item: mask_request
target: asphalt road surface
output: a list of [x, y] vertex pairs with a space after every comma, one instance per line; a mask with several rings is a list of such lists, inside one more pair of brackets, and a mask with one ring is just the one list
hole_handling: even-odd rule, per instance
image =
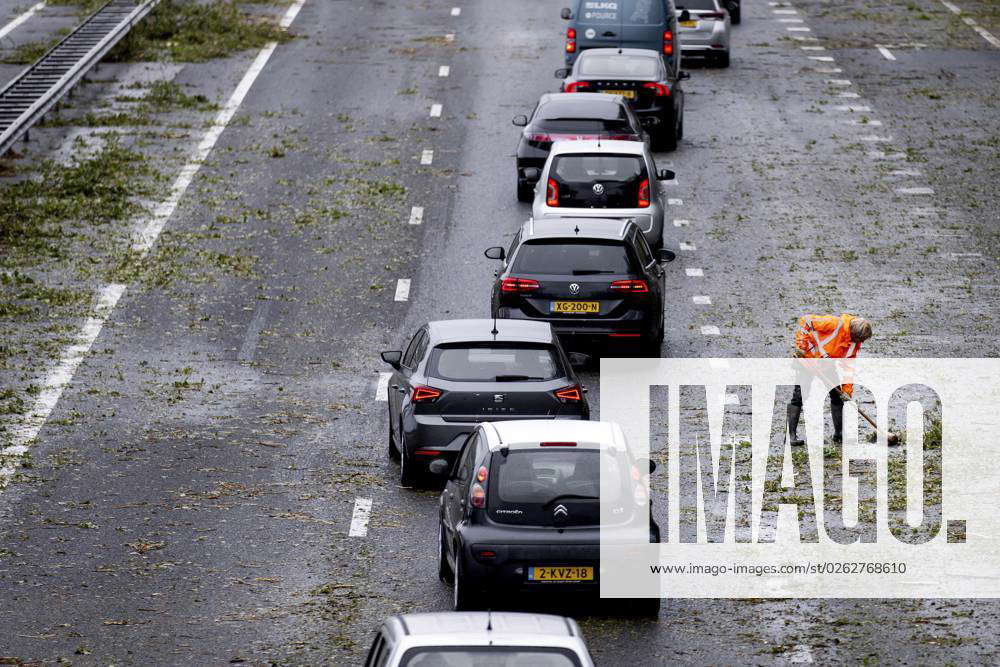
[[[87, 664], [358, 663], [382, 617], [397, 612], [448, 609], [451, 591], [436, 578], [437, 493], [399, 488], [396, 465], [388, 461], [385, 404], [378, 399], [379, 350], [397, 348], [421, 323], [434, 319], [487, 316], [494, 267], [481, 250], [507, 243], [530, 209], [515, 200], [511, 116], [529, 111], [540, 94], [559, 87], [551, 72], [562, 65], [560, 3], [306, 0], [290, 27], [296, 38], [275, 47], [223, 128], [207, 112], [185, 130], [147, 142], [127, 132], [123, 140], [152, 154], [171, 184], [207, 131], [216, 142], [134, 273], [91, 273], [95, 295], [112, 282], [125, 288], [30, 449], [30, 462], [0, 492], [0, 655], [20, 660]], [[937, 0], [850, 3], [850, 10], [819, 0], [773, 3], [745, 0], [728, 70], [690, 67], [684, 139], [676, 153], [657, 155], [658, 166], [678, 172], [668, 185], [666, 246], [680, 255], [669, 267], [665, 357], [787, 356], [795, 317], [806, 312], [853, 312], [872, 319], [877, 330], [866, 355], [974, 357], [997, 355], [1000, 145], [1000, 50]], [[530, 608], [571, 614], [579, 620], [598, 664], [993, 663], [1000, 660], [997, 603], [961, 600], [667, 600], [657, 621], [623, 618], [612, 611], [533, 603]], [[106, 77], [169, 76], [224, 106], [259, 54], [255, 51], [195, 66], [116, 65], [101, 70]], [[64, 156], [72, 125], [42, 129], [29, 156]], [[108, 230], [101, 262], [112, 262], [149, 218]], [[59, 356], [44, 363], [9, 362], [0, 378], [13, 387], [60, 363]], [[987, 3], [960, 3], [988, 35], [999, 35], [1000, 19]], [[81, 91], [77, 106], [112, 95], [112, 84], [97, 82]], [[599, 404], [599, 377], [585, 373], [594, 411]], [[352, 523], [358, 498], [371, 500], [370, 515]], [[32, 329], [7, 320], [5, 336], [30, 335]]]

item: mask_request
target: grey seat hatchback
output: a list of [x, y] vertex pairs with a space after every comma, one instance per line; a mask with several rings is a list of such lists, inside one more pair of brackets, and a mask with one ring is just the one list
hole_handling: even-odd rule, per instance
[[679, 70], [680, 44], [677, 35], [678, 26], [674, 0], [576, 0], [574, 8], [562, 8], [561, 17], [569, 22], [566, 33], [565, 51], [566, 65], [572, 65], [580, 51], [591, 48], [607, 48], [612, 47], [650, 49], [661, 53], [668, 71], [675, 73]]

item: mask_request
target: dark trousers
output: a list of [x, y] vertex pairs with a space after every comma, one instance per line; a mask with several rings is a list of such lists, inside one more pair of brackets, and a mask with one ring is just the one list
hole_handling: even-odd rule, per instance
[[[840, 386], [830, 389], [829, 395], [831, 400], [831, 415], [834, 427], [835, 434], [841, 434], [843, 410], [843, 400], [840, 395]], [[800, 385], [795, 385], [790, 405], [801, 408], [803, 404], [801, 389]]]

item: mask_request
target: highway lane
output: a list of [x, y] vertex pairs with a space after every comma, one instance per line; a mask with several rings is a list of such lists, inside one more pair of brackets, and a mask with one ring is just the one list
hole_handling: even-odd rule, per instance
[[[306, 37], [280, 47], [243, 104], [250, 123], [230, 128], [109, 326], [94, 356], [84, 365], [53, 418], [74, 418], [71, 428], [49, 428], [39, 447], [37, 481], [3, 491], [2, 543], [15, 554], [0, 561], [1, 613], [14, 621], [9, 653], [39, 660], [86, 650], [94, 662], [347, 661], [359, 657], [376, 622], [389, 612], [448, 608], [449, 590], [435, 579], [435, 492], [400, 489], [385, 453], [384, 404], [375, 401], [378, 350], [398, 346], [422, 321], [446, 317], [485, 316], [493, 266], [481, 249], [507, 240], [529, 211], [513, 197], [511, 116], [528, 110], [541, 92], [554, 89], [562, 25], [552, 8], [521, 0], [507, 4], [502, 23], [486, 5], [468, 5], [454, 18], [448, 2], [406, 6], [375, 2], [376, 13], [342, 3], [307, 4], [295, 28]], [[841, 73], [823, 74], [762, 3], [754, 4], [736, 33], [734, 66], [726, 71], [691, 69], [685, 141], [676, 153], [658, 158], [678, 171], [673, 217], [689, 225], [669, 228], [667, 247], [690, 246], [668, 270], [677, 298], [668, 308], [667, 356], [785, 355], [792, 317], [799, 312], [842, 308], [865, 313], [883, 327], [871, 353], [899, 355], [901, 347], [954, 354], [996, 353], [976, 315], [991, 305], [971, 295], [952, 312], [923, 308], [955, 272], [952, 258], [924, 254], [926, 229], [914, 223], [911, 200], [896, 195], [879, 160], [870, 160], [830, 79], [865, 80], [873, 63], [846, 60]], [[693, 663], [945, 660], [988, 661], [996, 650], [995, 604], [958, 602], [746, 601], [671, 600], [656, 623], [573, 609], [585, 631], [596, 658], [605, 663], [677, 661]], [[347, 537], [357, 497], [373, 500], [365, 537]], [[981, 244], [988, 228], [960, 211], [952, 222], [972, 235], [955, 252]], [[893, 134], [902, 111], [860, 85]], [[407, 302], [394, 302], [396, 280], [412, 280]], [[411, 206], [424, 207], [423, 225], [408, 226]], [[877, 276], [877, 291], [844, 275]], [[596, 373], [587, 374], [594, 408], [599, 399]], [[923, 312], [916, 320], [892, 314], [904, 306]], [[180, 249], [197, 251], [190, 276]], [[424, 149], [435, 151], [431, 165], [418, 165]], [[929, 78], [937, 72], [917, 63], [913, 71]], [[431, 105], [442, 104], [441, 119], [430, 119]]]

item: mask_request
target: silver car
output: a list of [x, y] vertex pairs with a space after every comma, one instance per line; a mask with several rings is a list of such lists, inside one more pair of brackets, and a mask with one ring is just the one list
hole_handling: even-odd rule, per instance
[[679, 20], [678, 27], [682, 56], [688, 58], [693, 56], [704, 57], [708, 63], [721, 67], [728, 67], [730, 63], [730, 39], [731, 25], [729, 13], [724, 9], [721, 0], [677, 0], [676, 9], [679, 14], [686, 10], [689, 15], [686, 20]]
[[667, 170], [657, 171], [650, 150], [645, 143], [629, 141], [558, 141], [553, 144], [535, 190], [533, 217], [539, 219], [588, 217], [632, 221], [641, 229], [646, 240], [655, 251], [663, 246], [664, 205], [659, 180], [673, 180], [674, 172]]
[[482, 664], [498, 667], [520, 667], [524, 665], [543, 667], [593, 667], [594, 663], [585, 645], [578, 624], [572, 619], [554, 615], [506, 612], [439, 612], [396, 615], [385, 619], [377, 633], [364, 663], [365, 667], [387, 667], [460, 666]]

